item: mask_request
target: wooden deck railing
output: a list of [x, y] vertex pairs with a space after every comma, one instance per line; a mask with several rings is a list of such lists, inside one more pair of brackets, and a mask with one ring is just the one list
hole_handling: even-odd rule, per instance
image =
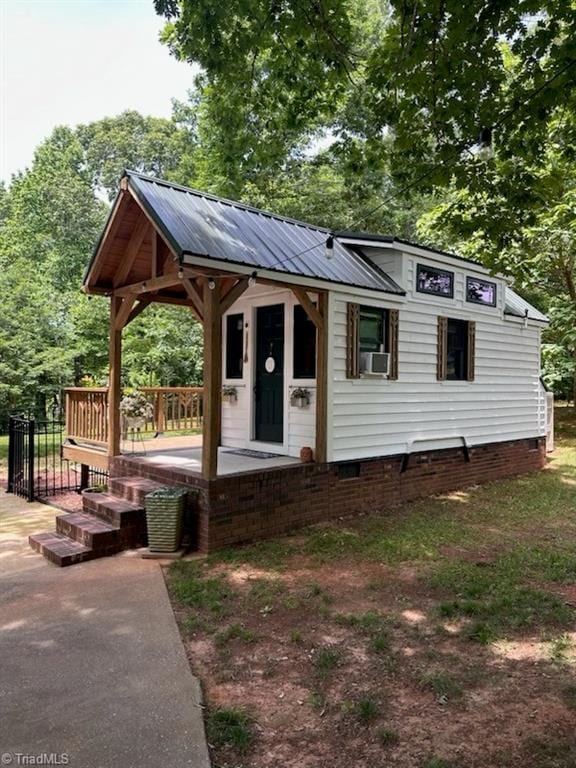
[[162, 433], [166, 432], [201, 429], [203, 416], [203, 387], [143, 387], [139, 389], [154, 402], [154, 414], [153, 421], [150, 425], [146, 425], [149, 430]]
[[[202, 429], [203, 413], [203, 387], [144, 387], [140, 389], [154, 405], [154, 417], [144, 428], [144, 432], [167, 432], [197, 430]], [[65, 389], [66, 403], [66, 434], [69, 439], [84, 440], [98, 444], [106, 445], [108, 438], [108, 387], [101, 388], [69, 388]]]
[[94, 443], [106, 445], [108, 437], [108, 388], [69, 388], [65, 389], [66, 401], [66, 434], [68, 438], [73, 439], [87, 440]]

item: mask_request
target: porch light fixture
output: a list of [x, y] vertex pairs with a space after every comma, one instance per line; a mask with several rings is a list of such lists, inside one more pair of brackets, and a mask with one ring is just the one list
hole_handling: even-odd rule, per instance
[[216, 286], [216, 284], [213, 278], [210, 278], [208, 281], [208, 287], [210, 290], [214, 290]]
[[181, 266], [178, 271], [177, 275], [179, 279], [183, 279], [184, 275], [184, 272]]
[[256, 284], [256, 280], [257, 274], [258, 273], [254, 272], [250, 275], [248, 282], [248, 284], [251, 288], [252, 287]]
[[331, 260], [333, 256], [334, 240], [333, 235], [329, 235], [326, 240], [325, 245], [325, 256], [327, 260]]

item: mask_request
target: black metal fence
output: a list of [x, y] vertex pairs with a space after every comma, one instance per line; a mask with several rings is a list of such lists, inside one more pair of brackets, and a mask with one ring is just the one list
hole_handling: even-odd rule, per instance
[[104, 471], [78, 464], [63, 458], [61, 448], [64, 431], [64, 423], [61, 419], [38, 420], [21, 416], [11, 416], [9, 420], [8, 433], [8, 467], [7, 488], [8, 492], [21, 496], [31, 501], [74, 491], [78, 492], [87, 487], [107, 483], [108, 474]]

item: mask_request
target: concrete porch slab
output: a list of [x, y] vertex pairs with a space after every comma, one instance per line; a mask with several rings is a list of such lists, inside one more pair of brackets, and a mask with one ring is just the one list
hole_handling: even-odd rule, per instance
[[[181, 438], [165, 438], [167, 442], [160, 446], [160, 442], [163, 438], [156, 438], [154, 448], [146, 448], [146, 452], [122, 453], [125, 459], [137, 459], [149, 465], [161, 468], [169, 468], [188, 473], [201, 474], [202, 464], [202, 445], [180, 444], [173, 442]], [[232, 449], [221, 447], [218, 451], [218, 476], [247, 472], [257, 472], [263, 470], [280, 467], [297, 465], [302, 462], [298, 459], [283, 455], [279, 455], [273, 458], [257, 458], [230, 453]]]

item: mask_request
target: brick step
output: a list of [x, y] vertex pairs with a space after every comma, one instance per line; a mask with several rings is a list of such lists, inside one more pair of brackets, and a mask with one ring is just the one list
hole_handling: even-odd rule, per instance
[[143, 507], [146, 494], [166, 485], [144, 477], [134, 475], [126, 477], [118, 477], [110, 478], [109, 483], [109, 490], [113, 495], [124, 498], [132, 503], [139, 505]]
[[110, 493], [102, 492], [90, 492], [84, 491], [82, 494], [84, 511], [119, 527], [133, 526], [144, 520], [144, 510], [142, 506]]
[[122, 550], [147, 545], [145, 512], [143, 507], [111, 493], [87, 492], [83, 492], [83, 509], [84, 513], [97, 518], [111, 526], [119, 529], [118, 538]]
[[92, 549], [57, 532], [49, 532], [36, 534], [29, 536], [29, 543], [32, 548], [57, 566], [64, 567], [103, 556], [106, 552], [102, 550], [98, 551]]
[[56, 516], [56, 531], [61, 534], [90, 548], [96, 550], [115, 548], [121, 547], [121, 529], [116, 525], [105, 521], [92, 515], [80, 513], [72, 513]]

